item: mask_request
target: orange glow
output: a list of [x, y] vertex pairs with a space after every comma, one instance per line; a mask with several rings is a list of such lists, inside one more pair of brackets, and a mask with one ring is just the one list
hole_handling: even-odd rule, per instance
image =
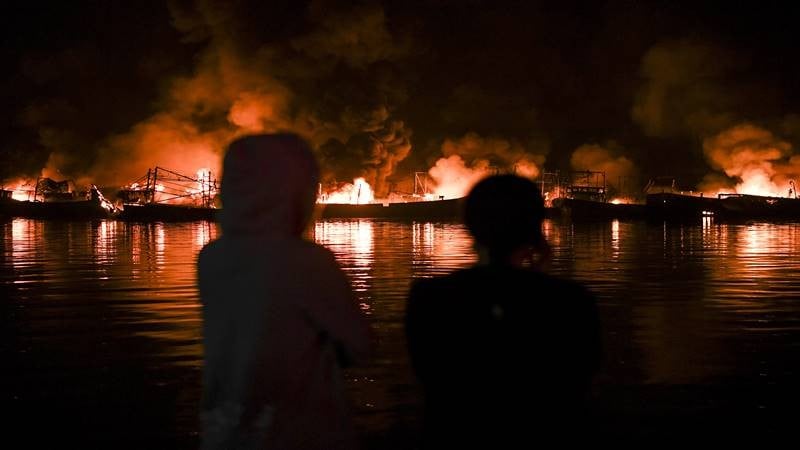
[[36, 180], [19, 178], [4, 185], [3, 189], [12, 191], [12, 198], [15, 200], [24, 201], [33, 200], [35, 191]]
[[746, 171], [741, 175], [742, 182], [736, 185], [736, 192], [746, 194], [768, 196], [780, 196], [782, 189], [772, 182], [768, 173], [763, 170], [756, 169]]
[[371, 267], [374, 262], [374, 237], [373, 222], [366, 220], [357, 220], [349, 221], [316, 222], [314, 230], [314, 240], [325, 245], [350, 264], [359, 267]]
[[446, 158], [440, 158], [429, 171], [430, 176], [435, 181], [434, 196], [442, 196], [446, 199], [459, 198], [466, 196], [469, 191], [477, 182], [492, 174], [488, 161], [479, 161], [472, 167], [468, 167], [459, 155], [452, 155]]
[[[139, 203], [151, 200], [156, 203], [207, 206], [213, 207], [213, 200], [217, 193], [218, 187], [211, 170], [204, 167], [196, 170], [196, 178], [194, 178], [164, 169], [167, 174], [163, 176], [163, 172], [157, 172], [162, 175], [156, 177], [156, 184], [151, 189], [155, 192], [147, 192], [147, 186], [152, 186], [152, 181], [148, 178], [145, 185], [144, 177], [125, 186], [124, 189], [139, 192], [140, 196], [132, 200]], [[152, 199], [148, 197], [152, 193]]]
[[318, 203], [353, 204], [366, 204], [374, 202], [374, 193], [371, 187], [364, 178], [356, 178], [352, 184], [346, 184], [342, 187], [338, 189], [319, 196]]
[[704, 141], [704, 150], [712, 166], [723, 171], [727, 178], [735, 180], [726, 184], [724, 180], [709, 181], [701, 188], [704, 193], [715, 196], [720, 193], [732, 193], [780, 197], [789, 195], [794, 196], [794, 189], [790, 194], [791, 180], [798, 170], [796, 158], [785, 159], [792, 154], [791, 143], [782, 140], [766, 129], [750, 124], [742, 124], [726, 130]]

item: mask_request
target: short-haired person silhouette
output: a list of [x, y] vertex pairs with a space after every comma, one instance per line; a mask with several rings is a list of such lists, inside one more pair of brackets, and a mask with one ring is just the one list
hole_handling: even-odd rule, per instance
[[406, 331], [411, 361], [425, 394], [425, 417], [422, 443], [424, 448], [530, 448], [533, 443], [545, 443], [554, 438], [559, 444], [580, 440], [586, 430], [580, 428], [585, 418], [585, 405], [592, 378], [599, 365], [600, 353], [599, 323], [593, 296], [582, 285], [545, 274], [536, 266], [550, 253], [540, 227], [544, 214], [543, 200], [535, 184], [527, 179], [511, 175], [499, 175], [484, 179], [475, 186], [465, 200], [464, 222], [474, 238], [480, 261], [475, 266], [440, 277], [415, 281], [410, 290], [406, 314]]
[[203, 424], [202, 449], [351, 449], [358, 446], [345, 395], [341, 367], [364, 357], [369, 347], [369, 328], [357, 305], [349, 283], [330, 251], [301, 237], [313, 211], [319, 170], [307, 143], [292, 134], [245, 136], [231, 143], [225, 157], [221, 191], [223, 206], [220, 221], [223, 235], [202, 250], [198, 263], [199, 288], [203, 309], [204, 372], [202, 414]]

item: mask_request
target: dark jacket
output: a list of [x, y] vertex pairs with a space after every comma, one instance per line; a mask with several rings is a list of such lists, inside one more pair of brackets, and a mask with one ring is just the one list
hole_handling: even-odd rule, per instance
[[600, 352], [599, 324], [593, 296], [579, 284], [529, 270], [498, 266], [476, 266], [444, 277], [419, 280], [412, 285], [407, 306], [406, 329], [410, 354], [415, 371], [424, 389], [426, 399], [424, 445], [428, 448], [459, 448], [464, 445], [487, 445], [493, 448], [511, 447], [527, 449], [526, 443], [546, 438], [561, 437], [582, 420], [591, 379], [599, 364]]
[[358, 445], [348, 410], [341, 365], [364, 357], [370, 345], [368, 324], [359, 309], [348, 281], [329, 250], [301, 238], [304, 211], [313, 201], [313, 182], [311, 156], [307, 149], [293, 144], [293, 140], [278, 136], [251, 139], [249, 147], [232, 147], [227, 156], [223, 186], [222, 237], [206, 246], [201, 252], [198, 263], [199, 289], [203, 307], [204, 379], [202, 412], [204, 449], [274, 448], [279, 449], [352, 449]]

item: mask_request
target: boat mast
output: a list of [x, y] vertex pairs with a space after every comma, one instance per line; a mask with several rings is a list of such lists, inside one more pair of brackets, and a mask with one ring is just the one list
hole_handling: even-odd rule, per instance
[[152, 189], [150, 192], [150, 203], [155, 203], [155, 194], [157, 186], [157, 185], [158, 166], [157, 165], [153, 172], [152, 183]]

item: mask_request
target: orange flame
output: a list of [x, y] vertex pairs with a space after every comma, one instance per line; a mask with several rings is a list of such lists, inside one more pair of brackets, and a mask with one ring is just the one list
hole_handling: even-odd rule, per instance
[[434, 195], [450, 199], [464, 197], [477, 182], [492, 174], [488, 161], [483, 160], [479, 161], [472, 167], [467, 167], [463, 159], [458, 155], [452, 155], [446, 158], [440, 158], [429, 171], [430, 176], [435, 181]]
[[20, 178], [5, 184], [2, 189], [12, 191], [11, 197], [15, 200], [24, 201], [33, 200], [35, 191], [36, 180]]
[[722, 170], [727, 177], [737, 181], [734, 187], [730, 185], [734, 183], [707, 182], [701, 187], [704, 192], [713, 195], [721, 193], [734, 193], [767, 196], [782, 196], [789, 192], [791, 181], [798, 172], [798, 168], [794, 158], [786, 158], [792, 154], [791, 144], [781, 139], [766, 129], [750, 124], [745, 123], [726, 130], [704, 141], [704, 150], [713, 167]]
[[347, 184], [340, 188], [331, 192], [319, 196], [318, 203], [354, 204], [364, 204], [374, 202], [374, 193], [370, 185], [366, 182], [364, 178], [355, 178], [353, 184]]

